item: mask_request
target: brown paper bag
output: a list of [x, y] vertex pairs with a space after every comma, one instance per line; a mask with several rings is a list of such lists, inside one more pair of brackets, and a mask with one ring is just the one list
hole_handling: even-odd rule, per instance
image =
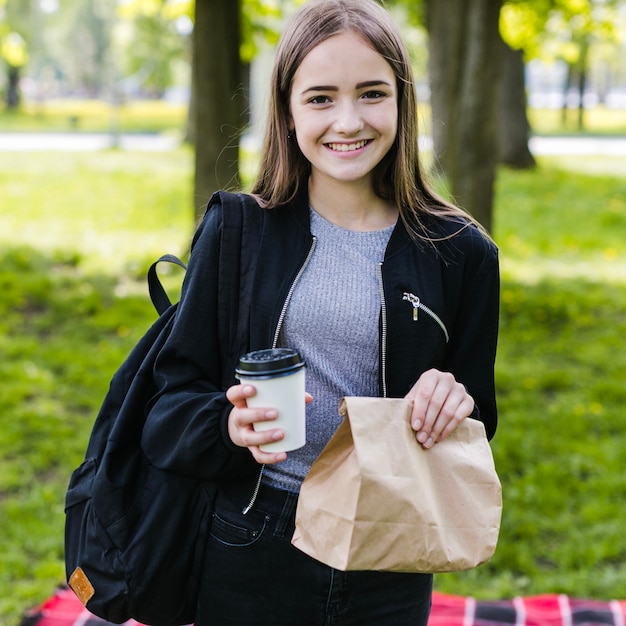
[[296, 527], [292, 542], [299, 550], [338, 570], [381, 570], [405, 572], [448, 572], [472, 568], [488, 560], [494, 553], [498, 538], [502, 505], [501, 488], [483, 423], [468, 418], [445, 440], [425, 451], [417, 441], [409, 422], [412, 405], [410, 400], [356, 397], [345, 397], [339, 409], [345, 419], [313, 465], [303, 483], [296, 511]]

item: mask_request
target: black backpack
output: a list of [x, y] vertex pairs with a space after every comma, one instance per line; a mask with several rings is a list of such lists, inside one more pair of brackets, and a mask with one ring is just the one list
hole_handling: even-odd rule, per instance
[[[166, 255], [153, 264], [148, 273], [149, 293], [160, 316], [131, 352], [114, 376], [93, 427], [84, 461], [72, 474], [66, 497], [65, 560], [68, 583], [89, 611], [111, 622], [122, 623], [132, 618], [142, 623], [157, 626], [172, 626], [192, 623], [194, 620], [205, 547], [209, 529], [215, 487], [211, 484], [158, 469], [150, 464], [143, 453], [140, 444], [147, 403], [156, 392], [153, 380], [153, 367], [157, 356], [170, 333], [177, 306], [171, 304], [156, 274], [156, 264], [165, 260], [185, 267], [176, 257]], [[219, 197], [225, 208], [224, 217], [228, 243], [221, 248], [243, 246], [243, 230], [253, 253], [256, 249], [258, 228], [242, 228], [244, 202], [251, 202], [248, 196], [221, 193]], [[240, 286], [239, 273], [235, 267], [236, 276], [229, 272], [219, 280], [231, 291]], [[232, 302], [245, 306], [233, 293]]]

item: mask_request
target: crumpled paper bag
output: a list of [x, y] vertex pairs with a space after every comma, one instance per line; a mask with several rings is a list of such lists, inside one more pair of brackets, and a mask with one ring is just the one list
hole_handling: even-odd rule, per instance
[[380, 570], [406, 572], [446, 572], [470, 569], [490, 559], [495, 551], [499, 533], [502, 507], [502, 491], [483, 424], [473, 419], [465, 419], [447, 439], [426, 450], [417, 442], [409, 421], [412, 405], [411, 400], [359, 397], [345, 397], [339, 407], [344, 420], [311, 468], [302, 485], [296, 512], [296, 527], [292, 543], [303, 552], [338, 570]]

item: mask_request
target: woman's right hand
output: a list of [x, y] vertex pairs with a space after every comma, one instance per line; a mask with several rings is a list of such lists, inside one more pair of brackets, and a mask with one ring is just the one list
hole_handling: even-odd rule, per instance
[[254, 423], [275, 420], [279, 413], [273, 408], [252, 408], [247, 406], [247, 399], [256, 393], [254, 386], [247, 384], [239, 384], [230, 387], [226, 392], [227, 398], [233, 405], [228, 420], [228, 429], [229, 435], [234, 444], [241, 447], [247, 447], [256, 461], [260, 464], [274, 464], [284, 461], [287, 457], [287, 452], [263, 452], [259, 447], [260, 445], [278, 441], [284, 438], [284, 431], [278, 428], [258, 432], [254, 431]]

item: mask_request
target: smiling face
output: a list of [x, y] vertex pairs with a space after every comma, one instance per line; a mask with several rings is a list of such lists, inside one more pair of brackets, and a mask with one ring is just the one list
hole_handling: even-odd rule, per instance
[[290, 128], [294, 129], [300, 149], [311, 165], [311, 185], [343, 184], [372, 186], [372, 172], [393, 145], [397, 131], [398, 113], [396, 77], [389, 63], [361, 38], [353, 33], [347, 32], [330, 37], [311, 50], [305, 57], [295, 73], [290, 93]]

